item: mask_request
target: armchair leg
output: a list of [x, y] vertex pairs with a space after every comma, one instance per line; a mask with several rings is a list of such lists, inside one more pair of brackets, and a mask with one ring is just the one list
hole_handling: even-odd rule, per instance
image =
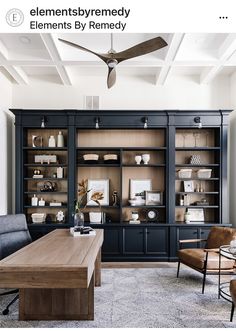
[[177, 274], [177, 279], [179, 277], [180, 263], [180, 261], [178, 261]]
[[232, 303], [231, 311], [230, 322], [234, 321], [233, 320], [234, 311], [235, 307], [233, 301]]
[[202, 290], [202, 294], [204, 294], [205, 285], [206, 277], [206, 270], [204, 270], [203, 277]]
[[13, 299], [2, 312], [3, 315], [8, 315], [9, 311], [9, 307], [17, 300], [19, 299], [19, 294], [17, 294]]

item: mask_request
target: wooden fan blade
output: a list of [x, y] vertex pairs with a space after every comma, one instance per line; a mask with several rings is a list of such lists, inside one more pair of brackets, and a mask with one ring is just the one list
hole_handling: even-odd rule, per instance
[[58, 39], [58, 40], [66, 44], [76, 48], [93, 54], [97, 56], [106, 63], [108, 59], [112, 58], [111, 57], [109, 54], [100, 54], [92, 51], [86, 48], [72, 42], [59, 38]]
[[159, 37], [158, 37], [151, 39], [136, 45], [128, 49], [118, 53], [113, 54], [113, 56], [118, 62], [119, 63], [125, 60], [136, 57], [144, 55], [152, 52], [162, 48], [168, 45], [163, 38]]
[[107, 87], [110, 88], [115, 84], [116, 80], [116, 67], [111, 68], [109, 67], [108, 67], [108, 72], [107, 83]]

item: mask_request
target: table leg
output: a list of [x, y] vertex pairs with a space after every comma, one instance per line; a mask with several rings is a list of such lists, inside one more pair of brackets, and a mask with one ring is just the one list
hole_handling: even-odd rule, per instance
[[101, 247], [98, 252], [98, 253], [95, 263], [95, 286], [101, 286]]
[[19, 314], [19, 320], [94, 320], [94, 274], [92, 275], [89, 288], [81, 289], [39, 289], [41, 288], [33, 289], [20, 289]]
[[219, 252], [219, 272], [218, 276], [219, 274], [218, 279], [218, 299], [220, 299], [220, 287], [221, 283], [220, 285], [221, 279], [221, 252]]

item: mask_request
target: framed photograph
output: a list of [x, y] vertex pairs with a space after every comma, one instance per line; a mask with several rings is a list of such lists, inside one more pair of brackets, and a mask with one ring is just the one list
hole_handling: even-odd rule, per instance
[[130, 199], [134, 199], [135, 198], [140, 197], [145, 200], [145, 191], [149, 191], [153, 189], [152, 188], [151, 179], [130, 179]]
[[87, 205], [90, 206], [97, 206], [97, 205], [94, 201], [90, 201], [91, 197], [94, 192], [101, 192], [103, 195], [104, 197], [105, 198], [99, 201], [102, 206], [108, 206], [109, 204], [109, 179], [88, 179], [88, 188], [90, 191], [87, 195], [87, 201], [88, 201]]
[[146, 205], [162, 205], [163, 203], [163, 193], [160, 191], [146, 191]]
[[194, 182], [191, 180], [187, 180], [189, 181], [184, 181], [184, 192], [194, 192]]
[[188, 221], [203, 221], [204, 223], [204, 209], [202, 208], [188, 208]]

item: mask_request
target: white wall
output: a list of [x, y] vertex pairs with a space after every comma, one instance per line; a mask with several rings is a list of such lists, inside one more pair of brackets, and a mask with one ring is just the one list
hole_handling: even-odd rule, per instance
[[150, 82], [150, 77], [118, 77], [116, 85], [108, 91], [106, 85], [106, 81], [104, 77], [79, 77], [78, 82], [74, 82], [73, 86], [64, 86], [50, 82], [38, 83], [33, 81], [29, 86], [19, 86], [15, 85], [13, 88], [13, 107], [28, 108], [70, 108], [79, 109], [83, 108], [84, 95], [100, 95], [100, 109], [212, 109], [227, 108], [230, 106], [229, 87], [229, 79], [223, 76], [216, 80], [211, 85], [200, 85], [197, 76], [172, 76], [164, 86], [156, 85]]
[[11, 105], [12, 99], [12, 87], [10, 82], [0, 73], [0, 215], [3, 215], [12, 212], [12, 209], [14, 201], [14, 196], [12, 192], [12, 184], [13, 182], [12, 177], [13, 173], [12, 146], [13, 119], [11, 114], [9, 114], [8, 109]]

